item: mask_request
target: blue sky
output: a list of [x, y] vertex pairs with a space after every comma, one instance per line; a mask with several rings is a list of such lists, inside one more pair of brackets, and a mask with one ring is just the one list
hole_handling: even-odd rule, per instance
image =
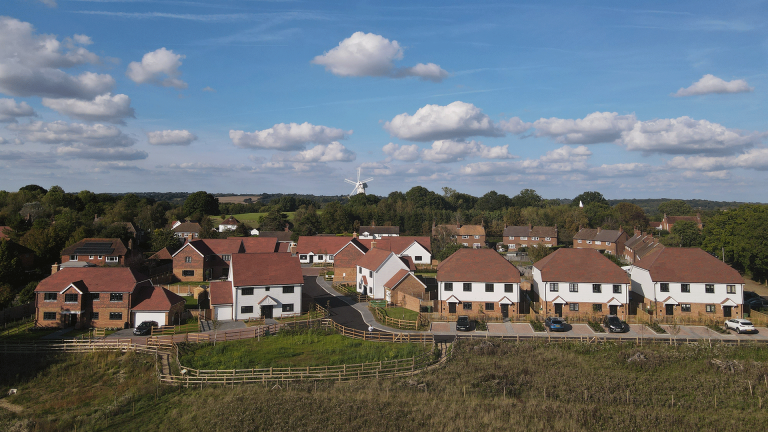
[[608, 198], [695, 198], [765, 202], [768, 165], [766, 102], [768, 54], [765, 2], [579, 2], [382, 2], [90, 0], [5, 0], [0, 16], [0, 189], [14, 190], [26, 184], [59, 185], [68, 191], [125, 192], [130, 191], [289, 192], [331, 195], [351, 192], [343, 181], [362, 167], [364, 177], [375, 177], [367, 192], [382, 195], [420, 185], [438, 191], [444, 186], [480, 196], [491, 189], [511, 196], [531, 187], [547, 198], [570, 198], [586, 190], [599, 190]]

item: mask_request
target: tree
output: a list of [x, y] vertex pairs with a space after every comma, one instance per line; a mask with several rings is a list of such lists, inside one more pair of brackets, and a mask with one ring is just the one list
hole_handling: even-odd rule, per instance
[[697, 224], [691, 221], [679, 221], [674, 224], [671, 230], [672, 236], [677, 236], [679, 239], [681, 247], [698, 247], [701, 243], [701, 234]]
[[28, 283], [19, 293], [16, 298], [16, 301], [19, 305], [35, 301], [34, 300], [35, 295], [34, 291], [39, 283], [34, 281]]
[[600, 192], [594, 191], [587, 191], [575, 197], [571, 203], [571, 206], [579, 206], [580, 202], [586, 207], [588, 204], [595, 203], [607, 205], [609, 204], [608, 202]]
[[283, 230], [284, 226], [287, 221], [287, 215], [283, 213], [277, 208], [272, 208], [267, 214], [259, 218], [259, 229], [265, 231], [278, 231]]
[[13, 249], [13, 243], [8, 240], [0, 240], [0, 281], [13, 284], [19, 281], [21, 276], [24, 274], [20, 259]]
[[[320, 218], [317, 214], [316, 210], [314, 206], [309, 206], [303, 213], [298, 220], [295, 217], [295, 222], [294, 233], [300, 236], [312, 236], [317, 234], [323, 226]], [[298, 210], [296, 216], [299, 216]]]
[[48, 191], [44, 188], [38, 185], [32, 184], [21, 187], [19, 190], [21, 193], [21, 191], [25, 191], [35, 193], [41, 195], [45, 195]]
[[658, 206], [658, 213], [673, 216], [678, 216], [691, 215], [693, 212], [693, 210], [689, 204], [682, 200], [671, 200], [663, 203]]
[[157, 229], [152, 232], [151, 239], [151, 250], [155, 252], [167, 247], [172, 254], [182, 246], [181, 241], [171, 229]]
[[205, 216], [200, 220], [200, 225], [199, 238], [204, 239], [215, 239], [219, 238], [219, 233], [214, 227], [213, 222], [210, 217]]
[[524, 219], [520, 208], [515, 206], [516, 207], [510, 207], [504, 215], [503, 219], [505, 224], [509, 226], [521, 226], [526, 223]]
[[133, 239], [133, 235], [128, 229], [125, 224], [112, 224], [107, 226], [96, 235], [97, 238], [118, 238], [127, 244], [129, 240]]
[[241, 223], [238, 223], [234, 231], [232, 232], [232, 236], [239, 237], [248, 237], [251, 235], [250, 232], [251, 231], [245, 224]]
[[511, 199], [512, 202], [511, 205], [522, 208], [529, 207], [538, 207], [542, 205], [544, 200], [535, 190], [531, 189], [523, 189], [520, 193]]
[[5, 283], [0, 283], [0, 309], [3, 309], [11, 304], [12, 301], [15, 296], [12, 288], [9, 284]]
[[460, 249], [466, 247], [460, 244], [453, 242], [447, 244], [441, 249], [435, 253], [434, 258], [439, 261], [443, 261], [449, 257], [454, 253]]
[[414, 204], [416, 208], [425, 209], [445, 209], [449, 208], [447, 200], [443, 197], [421, 186], [415, 186], [405, 193], [407, 201]]
[[594, 228], [602, 227], [610, 229], [615, 227], [605, 227], [606, 223], [610, 224], [611, 220], [615, 224], [619, 219], [619, 214], [607, 204], [602, 203], [593, 202], [589, 204], [585, 204], [584, 212], [589, 221], [589, 225]]
[[323, 208], [323, 212], [320, 218], [321, 218], [323, 228], [323, 232], [330, 233], [343, 233], [349, 231], [351, 225], [347, 211], [338, 201], [332, 201]]
[[553, 248], [547, 247], [541, 242], [536, 245], [527, 247], [527, 251], [528, 255], [532, 262], [537, 262], [542, 259], [554, 252]]
[[218, 199], [211, 194], [204, 191], [198, 191], [188, 196], [183, 205], [183, 209], [186, 216], [190, 216], [194, 214], [207, 215], [215, 215], [220, 214], [219, 204]]
[[622, 202], [615, 205], [614, 208], [619, 216], [619, 223], [624, 227], [626, 231], [633, 230], [636, 228], [643, 231], [648, 227], [649, 220], [642, 208], [634, 204]]
[[499, 194], [495, 191], [490, 191], [477, 200], [475, 207], [476, 210], [485, 211], [497, 211], [512, 205], [512, 200], [507, 195]]

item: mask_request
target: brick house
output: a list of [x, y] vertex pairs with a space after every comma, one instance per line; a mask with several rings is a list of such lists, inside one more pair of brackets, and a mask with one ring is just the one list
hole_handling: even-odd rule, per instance
[[384, 284], [385, 294], [385, 299], [390, 303], [412, 310], [419, 312], [422, 306], [434, 306], [433, 302], [430, 297], [425, 284], [409, 270], [401, 269], [388, 281]]
[[624, 251], [624, 245], [630, 236], [621, 228], [618, 230], [606, 230], [599, 227], [595, 229], [580, 228], [579, 232], [573, 237], [573, 248], [595, 249], [603, 253], [607, 253], [621, 257]]
[[533, 275], [532, 289], [538, 296], [542, 313], [547, 316], [593, 316], [616, 315], [623, 319], [627, 317], [629, 300], [630, 278], [627, 272], [597, 251], [592, 249], [584, 249], [562, 248], [533, 264]]
[[186, 300], [182, 297], [164, 288], [157, 286], [145, 286], [138, 289], [132, 300], [133, 304], [131, 311], [131, 326], [134, 327], [145, 321], [155, 321], [161, 326], [167, 326], [180, 325], [184, 317]]
[[660, 229], [666, 231], [671, 232], [674, 224], [681, 221], [685, 221], [692, 222], [698, 226], [699, 230], [703, 230], [703, 225], [701, 220], [700, 213], [695, 216], [667, 216], [665, 213], [661, 222]]
[[354, 284], [356, 281], [356, 269], [357, 263], [368, 251], [370, 247], [363, 245], [358, 239], [353, 238], [334, 254], [334, 269], [333, 284]]
[[518, 312], [521, 278], [518, 269], [494, 250], [487, 249], [460, 249], [438, 265], [437, 277], [438, 287], [438, 310], [441, 314], [458, 315], [477, 315], [482, 314], [490, 316], [507, 317]]
[[61, 255], [61, 262], [64, 267], [80, 267], [88, 265], [96, 265], [127, 266], [135, 255], [141, 256], [139, 252], [132, 250], [133, 242], [131, 239], [127, 245], [120, 239], [86, 238], [62, 250]]
[[413, 263], [408, 257], [398, 257], [394, 252], [376, 248], [371, 248], [363, 257], [359, 259], [356, 265], [356, 280], [357, 292], [367, 295], [375, 299], [386, 299], [386, 294], [385, 285], [401, 270], [412, 271], [416, 269]]
[[434, 225], [433, 222], [432, 233], [433, 237], [440, 235], [441, 231], [447, 232], [455, 242], [464, 246], [474, 248], [480, 248], [485, 247], [486, 233], [484, 227], [481, 225]]
[[406, 236], [392, 236], [379, 239], [352, 239], [334, 254], [334, 283], [356, 283], [355, 273], [357, 261], [367, 253], [370, 249], [374, 248], [393, 252], [399, 257], [408, 257], [416, 264], [429, 264], [431, 260], [431, 237]]
[[732, 317], [739, 318], [743, 313], [743, 298], [744, 280], [738, 271], [702, 250], [697, 248], [684, 248], [667, 247], [658, 249], [633, 265], [630, 269], [632, 284], [632, 291], [642, 297], [638, 301], [660, 317], [677, 317], [697, 319], [723, 319]]
[[502, 242], [510, 252], [517, 250], [523, 247], [536, 246], [541, 243], [547, 247], [557, 246], [557, 227], [535, 226], [527, 225], [529, 226], [508, 226], [504, 228]]
[[297, 244], [296, 251], [299, 257], [301, 263], [322, 263], [333, 264], [335, 259], [335, 254], [343, 248], [351, 239], [350, 237], [320, 235], [318, 236], [299, 236]]
[[227, 239], [211, 239], [195, 240], [187, 243], [172, 255], [174, 276], [181, 281], [205, 281], [213, 279], [227, 278], [229, 274], [230, 263], [233, 255], [247, 252], [240, 238], [229, 238]]
[[657, 249], [665, 247], [654, 237], [651, 234], [635, 230], [635, 235], [627, 240], [624, 245], [623, 259], [628, 263], [632, 264], [640, 260]]

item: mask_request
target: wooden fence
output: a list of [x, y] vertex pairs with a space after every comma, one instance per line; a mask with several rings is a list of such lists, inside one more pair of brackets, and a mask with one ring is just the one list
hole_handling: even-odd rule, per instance
[[768, 325], [768, 314], [753, 310], [749, 311], [749, 320], [754, 324], [763, 326]]
[[545, 341], [548, 343], [565, 343], [569, 342], [592, 343], [631, 343], [640, 345], [649, 343], [674, 345], [683, 344], [699, 344], [705, 341], [714, 342], [729, 345], [748, 345], [753, 344], [768, 345], [768, 340], [758, 339], [728, 339], [712, 338], [708, 339], [704, 338], [677, 338], [673, 336], [663, 337], [656, 336], [652, 337], [626, 337], [620, 336], [616, 337], [600, 336], [553, 336], [549, 333], [545, 335], [500, 335], [460, 334], [456, 336], [456, 340], [465, 339], [497, 339], [518, 342], [528, 340], [534, 340]]
[[170, 348], [169, 344], [162, 342], [148, 343], [144, 345], [136, 343], [130, 339], [106, 339], [102, 340], [82, 339], [75, 340], [38, 341], [32, 342], [0, 342], [0, 352], [7, 353], [25, 353], [60, 352], [88, 352], [109, 350], [132, 351], [154, 354]]
[[420, 319], [421, 321], [421, 313], [416, 321], [400, 319], [389, 317], [384, 309], [377, 307], [371, 307], [375, 314], [378, 321], [387, 326], [407, 330], [418, 330]]

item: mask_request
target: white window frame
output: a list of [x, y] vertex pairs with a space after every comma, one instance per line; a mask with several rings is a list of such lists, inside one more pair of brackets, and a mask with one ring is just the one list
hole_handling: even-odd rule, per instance
[[601, 243], [601, 241], [595, 241], [596, 246], [597, 245], [600, 245]]
[[527, 236], [521, 236], [520, 239], [521, 241], [525, 241], [529, 239], [528, 238]]
[[119, 257], [106, 256], [106, 262], [108, 263], [113, 262], [111, 263], [119, 262]]

